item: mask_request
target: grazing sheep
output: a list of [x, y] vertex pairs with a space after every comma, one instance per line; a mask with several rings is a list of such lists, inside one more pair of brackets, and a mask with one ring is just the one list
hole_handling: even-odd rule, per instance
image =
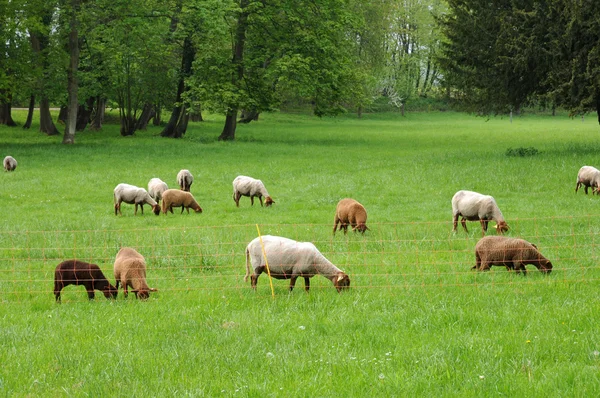
[[468, 233], [465, 220], [474, 221], [480, 220], [482, 231], [482, 236], [484, 236], [487, 230], [489, 221], [494, 220], [497, 224], [495, 227], [498, 233], [505, 233], [509, 228], [503, 217], [501, 212], [492, 196], [480, 194], [476, 192], [461, 190], [456, 193], [452, 199], [453, 225], [453, 232], [457, 230], [458, 217], [462, 216], [461, 223], [465, 231]]
[[[278, 279], [290, 279], [289, 291], [293, 290], [297, 277], [303, 277], [305, 281], [305, 290], [309, 292], [310, 284], [310, 278], [316, 274], [320, 274], [331, 280], [338, 292], [350, 286], [350, 278], [342, 271], [325, 258], [311, 242], [299, 242], [282, 237], [266, 235], [261, 238], [267, 258], [271, 277]], [[257, 280], [260, 274], [267, 270], [260, 238], [256, 238], [248, 244], [246, 251], [246, 274], [243, 281], [247, 281], [250, 271], [250, 261], [252, 264], [253, 272], [251, 276], [251, 287], [256, 290]]]
[[597, 193], [600, 186], [600, 171], [594, 167], [590, 166], [583, 166], [579, 171], [577, 177], [577, 181], [575, 190], [576, 194], [578, 190], [583, 184], [585, 194], [588, 195], [588, 188], [592, 186], [592, 194]]
[[57, 265], [55, 271], [54, 292], [56, 301], [61, 303], [61, 292], [64, 287], [70, 285], [83, 285], [86, 289], [89, 300], [94, 299], [95, 295], [94, 290], [98, 290], [102, 291], [106, 298], [117, 298], [118, 289], [111, 285], [105, 277], [98, 265], [76, 260], [66, 260]]
[[339, 223], [340, 225], [339, 229], [344, 230], [344, 234], [347, 234], [348, 225], [351, 225], [353, 231], [356, 232], [357, 230], [363, 234], [369, 228], [366, 226], [367, 216], [367, 212], [363, 205], [353, 199], [347, 198], [339, 201], [336, 210], [333, 231], [334, 236]]
[[152, 206], [152, 210], [156, 216], [160, 214], [160, 208], [155, 200], [150, 196], [146, 190], [132, 185], [121, 183], [116, 186], [114, 190], [114, 202], [115, 216], [117, 212], [122, 215], [121, 210], [121, 203], [124, 202], [130, 204], [135, 204], [134, 216], [136, 213], [139, 204], [143, 215], [143, 205], [148, 204]]
[[202, 209], [195, 199], [191, 193], [174, 189], [168, 189], [162, 193], [162, 199], [163, 201], [162, 206], [162, 210], [165, 215], [169, 209], [173, 215], [173, 207], [177, 207], [181, 206], [182, 209], [181, 214], [187, 208], [188, 215], [191, 207], [196, 213], [202, 213]]
[[526, 270], [525, 265], [530, 264], [535, 265], [542, 273], [550, 273], [553, 267], [551, 262], [541, 254], [536, 246], [522, 239], [497, 236], [488, 236], [479, 240], [475, 247], [476, 257], [476, 265], [471, 269], [476, 269], [482, 271], [488, 271], [492, 265], [501, 266], [505, 266], [507, 270], [513, 269], [518, 273], [522, 270], [524, 275], [526, 275]]
[[268, 207], [275, 203], [270, 196], [261, 180], [258, 180], [251, 177], [243, 176], [238, 176], [233, 181], [233, 199], [235, 202], [237, 207], [239, 207], [239, 201], [242, 196], [250, 197], [252, 206], [254, 203], [254, 196], [258, 197], [262, 208], [263, 204], [262, 197], [265, 196], [265, 205]]
[[158, 178], [152, 178], [148, 184], [148, 194], [157, 202], [158, 206], [162, 197], [163, 192], [168, 189], [167, 183]]
[[186, 169], [181, 169], [177, 175], [177, 182], [180, 187], [181, 190], [189, 192], [192, 184], [193, 182], [193, 176], [190, 172], [190, 171]]
[[124, 296], [128, 298], [128, 287], [130, 287], [138, 299], [144, 300], [149, 297], [149, 292], [156, 292], [157, 289], [149, 287], [146, 282], [146, 265], [144, 257], [138, 252], [131, 248], [126, 247], [120, 249], [116, 256], [114, 266], [114, 274], [116, 281], [116, 289], [121, 284], [124, 291]]
[[15, 170], [17, 166], [17, 161], [11, 156], [6, 156], [3, 161], [3, 165], [6, 172]]

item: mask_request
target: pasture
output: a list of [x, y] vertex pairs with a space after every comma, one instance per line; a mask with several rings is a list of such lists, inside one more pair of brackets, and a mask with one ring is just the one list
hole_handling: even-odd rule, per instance
[[[368, 396], [596, 396], [600, 391], [600, 328], [595, 318], [598, 313], [600, 198], [574, 192], [577, 170], [583, 165], [599, 166], [600, 128], [592, 115], [585, 120], [545, 116], [487, 119], [451, 113], [380, 114], [324, 119], [298, 114], [264, 114], [259, 122], [238, 126], [236, 142], [216, 142], [223, 118], [208, 115], [204, 123], [192, 124], [182, 140], [162, 139], [154, 127], [128, 138], [119, 137], [117, 125], [106, 125], [102, 131], [78, 133], [75, 146], [62, 146], [61, 139], [18, 128], [0, 128], [0, 157], [11, 154], [20, 163], [14, 173], [0, 173], [0, 201], [3, 210], [0, 231], [0, 393], [7, 396]], [[494, 195], [511, 229], [507, 234], [533, 241], [555, 266], [547, 277], [529, 265], [526, 278], [496, 266], [487, 273], [474, 273], [474, 246], [482, 234], [478, 223], [468, 223], [469, 235], [460, 228], [452, 235], [451, 197], [460, 188]], [[314, 243], [327, 258], [350, 275], [352, 289], [339, 295], [328, 280], [318, 275], [311, 280], [311, 293], [305, 294], [301, 278], [292, 293], [287, 292], [288, 281], [274, 280], [274, 298], [265, 273], [259, 279], [256, 293], [244, 281], [246, 244], [257, 236], [257, 225], [261, 232]], [[98, 264], [113, 283], [112, 265], [119, 246], [133, 246], [147, 258], [149, 285], [160, 290], [143, 303], [133, 297], [106, 300], [99, 291], [91, 302], [82, 287], [70, 286], [63, 290], [62, 305], [55, 304], [52, 291], [54, 266], [71, 257]], [[112, 191], [121, 181], [146, 188], [149, 178], [160, 177], [173, 189], [178, 170], [188, 168], [196, 178], [191, 190], [205, 212], [154, 216], [146, 205], [144, 215], [133, 216], [133, 205], [122, 204], [123, 216], [114, 216]], [[352, 196], [365, 206], [369, 214], [367, 234], [331, 234], [337, 201]], [[231, 181], [240, 173], [262, 179], [276, 203], [269, 209], [242, 197], [239, 209], [232, 199]], [[533, 147], [540, 152], [532, 156], [506, 156], [507, 149]], [[25, 115], [15, 111], [15, 119], [22, 123]]]

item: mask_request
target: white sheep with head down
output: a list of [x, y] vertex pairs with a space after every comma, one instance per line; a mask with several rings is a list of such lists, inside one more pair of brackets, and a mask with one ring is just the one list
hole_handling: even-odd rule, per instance
[[453, 227], [453, 232], [457, 230], [458, 217], [461, 216], [461, 223], [465, 231], [468, 233], [465, 221], [480, 221], [482, 229], [482, 236], [486, 233], [489, 221], [492, 220], [496, 222], [496, 229], [498, 233], [505, 233], [509, 228], [495, 200], [492, 196], [486, 195], [471, 191], [461, 190], [456, 193], [452, 199]]
[[270, 196], [261, 180], [246, 176], [237, 176], [233, 181], [233, 199], [235, 202], [237, 207], [239, 207], [239, 201], [242, 196], [250, 197], [252, 206], [254, 203], [254, 197], [258, 197], [262, 207], [263, 205], [262, 197], [265, 197], [265, 205], [268, 207], [275, 203]]
[[305, 290], [309, 291], [311, 277], [317, 274], [321, 274], [332, 282], [338, 292], [350, 286], [350, 279], [345, 273], [324, 257], [316, 247], [311, 242], [299, 242], [283, 237], [266, 235], [250, 241], [246, 249], [246, 273], [244, 281], [250, 276], [250, 262], [252, 266], [251, 283], [252, 288], [256, 289], [257, 280], [261, 273], [266, 272], [266, 263], [263, 248], [267, 258], [270, 275], [276, 279], [290, 279], [289, 291], [293, 291], [297, 277], [303, 277], [305, 281]]
[[17, 161], [11, 156], [6, 156], [3, 161], [3, 166], [6, 172], [7, 171], [13, 171], [16, 169], [17, 165]]
[[162, 198], [162, 195], [168, 188], [167, 184], [159, 178], [152, 178], [148, 184], [148, 193], [159, 205]]
[[116, 186], [114, 190], [114, 203], [115, 215], [120, 214], [122, 215], [121, 208], [121, 203], [124, 202], [130, 204], [135, 204], [135, 210], [134, 215], [136, 215], [138, 206], [139, 204], [143, 215], [143, 205], [146, 204], [150, 205], [155, 215], [159, 215], [160, 211], [160, 208], [157, 203], [148, 193], [145, 189], [128, 184], [122, 183]]
[[575, 190], [576, 194], [578, 190], [583, 184], [585, 194], [588, 195], [588, 188], [592, 186], [592, 194], [598, 193], [600, 186], [600, 171], [594, 167], [590, 166], [584, 166], [580, 168], [577, 177], [577, 181]]
[[190, 192], [191, 186], [194, 180], [193, 176], [190, 171], [186, 169], [181, 169], [177, 175], [177, 182], [180, 187], [181, 190], [185, 191]]

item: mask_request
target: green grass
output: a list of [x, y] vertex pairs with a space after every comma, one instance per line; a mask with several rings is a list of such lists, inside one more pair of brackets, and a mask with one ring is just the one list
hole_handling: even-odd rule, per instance
[[[597, 396], [600, 391], [600, 331], [597, 325], [599, 266], [599, 198], [574, 192], [576, 174], [581, 165], [598, 165], [600, 129], [591, 116], [584, 123], [564, 117], [530, 116], [489, 120], [450, 113], [367, 114], [360, 120], [351, 115], [335, 119], [319, 119], [304, 115], [266, 114], [258, 122], [239, 126], [235, 143], [216, 142], [223, 120], [215, 115], [191, 126], [183, 140], [162, 139], [155, 127], [127, 138], [119, 137], [117, 126], [107, 125], [103, 131], [78, 133], [75, 146], [62, 146], [60, 138], [15, 128], [0, 127], [0, 157], [10, 154], [20, 163], [14, 173], [0, 173], [0, 200], [3, 210], [0, 232], [0, 392], [4, 396], [336, 396]], [[473, 273], [474, 247], [481, 234], [477, 223], [469, 223], [470, 233], [452, 233], [450, 199], [461, 188], [494, 195], [511, 228], [509, 235], [531, 240], [554, 262], [554, 272], [546, 277], [532, 267], [526, 278], [497, 267], [487, 273]], [[266, 274], [260, 277], [256, 294], [244, 281], [244, 246], [257, 235], [256, 223], [262, 232], [315, 243], [322, 252], [351, 276], [352, 290], [338, 295], [327, 279], [315, 276], [307, 295], [300, 280], [294, 292], [287, 293], [287, 281], [274, 280], [274, 300]], [[68, 286], [63, 292], [63, 305], [55, 305], [52, 291], [54, 266], [63, 260], [74, 257], [97, 263], [112, 280], [112, 262], [119, 246], [133, 246], [147, 258], [149, 284], [160, 289], [145, 302], [130, 299], [105, 300], [101, 293], [90, 303], [82, 287]], [[133, 206], [122, 204], [123, 217], [113, 215], [112, 190], [121, 181], [144, 187], [150, 178], [159, 177], [173, 188], [179, 169], [188, 168], [196, 178], [191, 190], [205, 211], [201, 214], [133, 215]], [[364, 235], [331, 235], [335, 205], [343, 197], [353, 197], [367, 206], [370, 230]], [[237, 209], [231, 197], [231, 182], [239, 173], [262, 179], [277, 204], [270, 208], [251, 207], [246, 197]], [[507, 156], [508, 148], [536, 148], [536, 156]]]

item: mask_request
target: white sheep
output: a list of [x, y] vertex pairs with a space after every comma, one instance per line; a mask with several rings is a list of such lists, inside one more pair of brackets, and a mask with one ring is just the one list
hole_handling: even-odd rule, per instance
[[[293, 290], [297, 277], [303, 277], [305, 281], [305, 290], [309, 292], [310, 284], [310, 278], [316, 274], [320, 274], [331, 280], [338, 292], [350, 286], [350, 280], [348, 276], [323, 256], [311, 242], [299, 242], [283, 237], [266, 235], [261, 237], [268, 262], [271, 277], [278, 279], [290, 279], [289, 291]], [[266, 265], [260, 238], [255, 238], [248, 245], [246, 249], [246, 274], [243, 281], [247, 281], [250, 271], [250, 261], [253, 269], [251, 277], [251, 287], [256, 290], [257, 280], [260, 274], [266, 271]]]
[[159, 215], [160, 211], [160, 208], [157, 203], [148, 193], [144, 188], [137, 187], [129, 184], [121, 183], [116, 186], [114, 190], [114, 202], [115, 216], [117, 212], [122, 215], [121, 210], [121, 203], [124, 202], [130, 204], [135, 204], [135, 210], [134, 215], [138, 214], [136, 213], [139, 204], [143, 215], [143, 205], [146, 204], [150, 205], [154, 214]]
[[497, 224], [495, 227], [498, 233], [504, 233], [509, 229], [499, 208], [496, 203], [495, 199], [491, 196], [481, 194], [476, 192], [461, 190], [456, 193], [452, 199], [453, 225], [453, 232], [457, 230], [458, 217], [461, 216], [461, 223], [466, 232], [468, 233], [465, 220], [472, 221], [480, 221], [482, 229], [482, 235], [485, 235], [490, 220], [494, 220]]
[[177, 182], [180, 187], [181, 190], [189, 192], [192, 184], [193, 182], [193, 176], [190, 171], [186, 169], [181, 169], [177, 175]]
[[239, 201], [242, 196], [250, 197], [252, 206], [254, 203], [254, 196], [258, 197], [262, 207], [263, 205], [262, 197], [265, 196], [265, 205], [267, 207], [275, 203], [270, 196], [261, 180], [246, 176], [238, 176], [233, 181], [233, 199], [235, 202], [237, 207], [239, 207]]
[[152, 178], [148, 184], [148, 193], [159, 205], [162, 198], [162, 195], [168, 188], [167, 184], [159, 178]]
[[120, 249], [116, 256], [114, 264], [114, 274], [116, 281], [116, 288], [118, 292], [119, 284], [121, 284], [124, 291], [124, 296], [128, 297], [128, 287], [130, 287], [138, 299], [146, 300], [149, 296], [149, 292], [156, 292], [157, 289], [148, 287], [146, 280], [146, 265], [144, 257], [133, 248], [125, 247]]
[[3, 165], [6, 172], [15, 170], [17, 166], [17, 161], [11, 156], [6, 156], [3, 161]]
[[588, 193], [588, 188], [592, 186], [592, 194], [598, 193], [600, 186], [600, 171], [594, 167], [590, 166], [584, 166], [580, 168], [577, 177], [577, 181], [575, 190], [576, 194], [578, 190], [583, 184], [586, 196]]

